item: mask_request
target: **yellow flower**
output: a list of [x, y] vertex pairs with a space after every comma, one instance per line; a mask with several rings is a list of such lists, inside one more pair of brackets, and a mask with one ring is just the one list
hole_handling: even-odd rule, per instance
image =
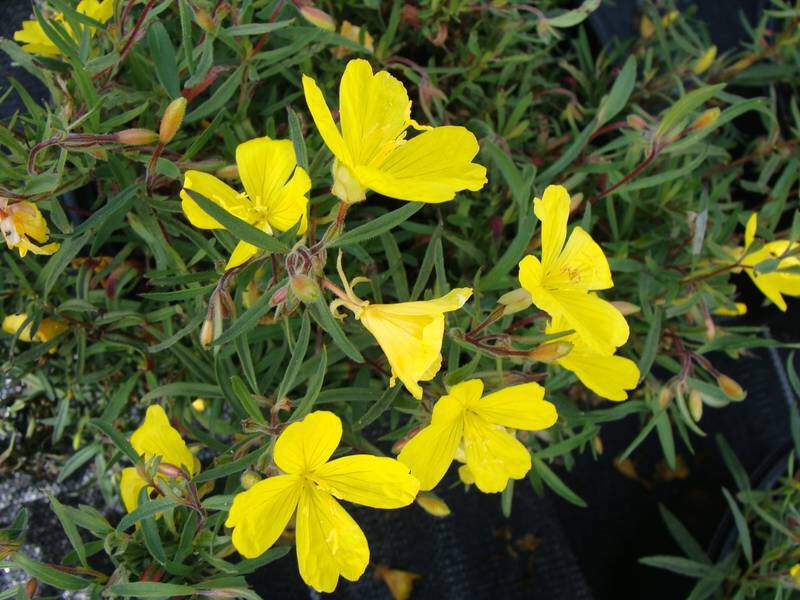
[[[348, 40], [362, 45], [367, 50], [371, 53], [374, 51], [373, 38], [365, 29], [364, 34], [363, 45], [361, 40], [361, 34], [362, 28], [354, 25], [345, 19], [341, 24], [339, 34]], [[341, 59], [350, 54], [353, 50], [347, 46], [341, 45], [334, 48], [332, 52], [335, 58]]]
[[[577, 334], [573, 333], [562, 337], [557, 340], [571, 343], [573, 347], [567, 355], [555, 361], [560, 366], [574, 373], [583, 384], [601, 397], [615, 401], [621, 401], [627, 399], [628, 395], [626, 391], [634, 389], [637, 385], [640, 377], [640, 373], [636, 363], [629, 359], [614, 355], [603, 355], [592, 350]], [[552, 320], [546, 327], [546, 334], [552, 334], [569, 330], [569, 326], [562, 316]]]
[[459, 449], [463, 444], [463, 458], [467, 468], [459, 473], [468, 481], [474, 481], [478, 488], [485, 493], [501, 492], [506, 486], [509, 479], [521, 479], [531, 468], [530, 452], [507, 428], [527, 430], [541, 430], [552, 426], [557, 420], [556, 407], [544, 399], [544, 389], [534, 382], [508, 387], [483, 397], [483, 384], [481, 380], [473, 379], [458, 384], [449, 389], [449, 394], [440, 398], [434, 407], [430, 424], [419, 431], [401, 450], [397, 460], [411, 467], [411, 472], [420, 482], [420, 489], [427, 491], [433, 488], [441, 481], [454, 458], [459, 458]]
[[[56, 252], [60, 247], [59, 243], [44, 244], [48, 240], [48, 229], [46, 221], [36, 205], [26, 201], [18, 202], [5, 206], [0, 198], [0, 230], [9, 249], [16, 248], [21, 257], [25, 257], [28, 251], [40, 255], [50, 255]], [[33, 243], [30, 239], [44, 245], [39, 246]]]
[[404, 465], [391, 458], [366, 455], [353, 455], [329, 460], [339, 443], [342, 435], [341, 419], [328, 411], [314, 411], [301, 421], [290, 424], [277, 439], [274, 449], [274, 462], [285, 473], [262, 480], [246, 491], [236, 495], [225, 525], [233, 528], [232, 543], [239, 553], [248, 558], [258, 557], [275, 543], [295, 513], [296, 550], [300, 574], [306, 583], [320, 592], [333, 592], [340, 575], [351, 581], [357, 580], [363, 573], [369, 561], [369, 548], [363, 532], [335, 498], [375, 508], [397, 508], [411, 504], [419, 489], [419, 484]]
[[[395, 199], [435, 203], [452, 200], [456, 192], [467, 189], [477, 192], [487, 182], [485, 167], [471, 162], [480, 150], [475, 136], [465, 128], [457, 126], [422, 127], [411, 118], [411, 101], [403, 84], [385, 71], [374, 73], [368, 61], [357, 59], [348, 62], [341, 80], [339, 94], [340, 132], [335, 123], [321, 91], [313, 79], [304, 74], [303, 84], [306, 101], [316, 125], [325, 143], [334, 155], [332, 193], [346, 203], [364, 201], [368, 189]], [[410, 140], [405, 139], [408, 127], [426, 130]]]
[[[307, 193], [312, 185], [305, 170], [297, 165], [292, 142], [288, 140], [273, 140], [267, 137], [246, 141], [236, 148], [236, 161], [245, 192], [241, 194], [214, 176], [203, 172], [191, 170], [185, 173], [184, 188], [181, 193], [183, 211], [194, 226], [203, 229], [222, 229], [222, 225], [200, 208], [185, 191], [191, 190], [200, 194], [224, 208], [228, 212], [267, 233], [272, 234], [273, 230], [288, 231], [300, 220], [299, 234], [304, 233], [307, 227]], [[238, 267], [259, 252], [258, 247], [241, 240], [234, 250], [225, 269]]]
[[711, 66], [717, 55], [717, 47], [712, 44], [695, 63], [692, 69], [693, 73], [698, 75], [706, 71]]
[[443, 296], [432, 300], [389, 304], [371, 304], [364, 302], [354, 309], [355, 316], [375, 338], [389, 361], [392, 374], [390, 385], [394, 386], [398, 378], [416, 399], [422, 399], [422, 389], [418, 382], [432, 380], [440, 369], [442, 358], [441, 351], [445, 320], [444, 313], [459, 310], [472, 294], [472, 288], [457, 288]]
[[[31, 335], [32, 323], [28, 323], [19, 333], [18, 340], [25, 342], [47, 342], [68, 329], [66, 322], [51, 318], [43, 318], [35, 334]], [[28, 314], [11, 314], [5, 317], [2, 324], [3, 331], [11, 335], [16, 334], [20, 329], [28, 318]]]
[[794, 585], [800, 586], [800, 563], [797, 563], [791, 567], [789, 571], [790, 576]]
[[[190, 451], [177, 430], [172, 427], [164, 410], [160, 405], [152, 405], [147, 408], [145, 419], [138, 429], [131, 436], [130, 443], [139, 455], [146, 461], [159, 456], [160, 462], [184, 468], [191, 477], [200, 472], [199, 463], [194, 455]], [[131, 512], [137, 507], [140, 490], [149, 486], [147, 480], [142, 477], [137, 469], [133, 467], [127, 467], [122, 470], [120, 484], [120, 495], [127, 511]]]
[[596, 353], [610, 355], [628, 340], [629, 328], [624, 317], [615, 306], [589, 292], [613, 287], [609, 265], [601, 248], [582, 227], [576, 226], [565, 245], [570, 203], [570, 197], [565, 187], [553, 185], [546, 187], [543, 199], [534, 199], [534, 211], [541, 223], [542, 261], [529, 254], [519, 264], [519, 282], [531, 295], [534, 304], [554, 318], [563, 318], [572, 330], [576, 331], [584, 343]]
[[[22, 49], [29, 53], [50, 56], [60, 56], [60, 51], [45, 33], [38, 21], [34, 20], [27, 20], [22, 23], [22, 29], [14, 32], [14, 40], [23, 43]], [[105, 24], [113, 15], [113, 0], [81, 0], [77, 6], [76, 11]], [[80, 42], [80, 34], [72, 31], [70, 27], [66, 22], [62, 13], [57, 13], [51, 18], [59, 23], [76, 42]], [[94, 28], [90, 28], [90, 32], [94, 34]]]
[[[754, 240], [757, 227], [757, 215], [753, 213], [746, 224], [745, 237], [745, 246], [737, 251], [738, 255], [742, 257], [740, 262], [751, 279], [763, 294], [783, 311], [787, 311], [787, 304], [782, 295], [795, 296], [800, 296], [800, 258], [798, 254], [800, 243], [781, 240], [765, 243], [763, 247], [751, 253], [747, 253]], [[773, 271], [762, 273], [756, 273], [754, 267], [760, 263], [769, 260], [778, 261]], [[794, 269], [794, 272], [787, 272], [787, 269]]]

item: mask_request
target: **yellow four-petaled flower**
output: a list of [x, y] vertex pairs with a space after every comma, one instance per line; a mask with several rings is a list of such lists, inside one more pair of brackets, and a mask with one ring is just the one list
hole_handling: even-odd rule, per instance
[[[23, 43], [22, 48], [28, 53], [54, 57], [62, 54], [58, 48], [46, 34], [37, 20], [27, 20], [22, 22], [22, 29], [14, 32], [14, 40]], [[114, 0], [81, 0], [76, 7], [76, 12], [87, 16], [101, 23], [105, 23], [113, 16]], [[77, 33], [73, 31], [66, 22], [62, 13], [58, 13], [52, 18], [61, 25], [76, 42], [80, 41]], [[90, 32], [94, 33], [94, 28], [90, 28]]]
[[[56, 252], [61, 246], [57, 243], [45, 244], [49, 236], [47, 224], [38, 207], [33, 202], [21, 201], [8, 205], [0, 204], [0, 231], [9, 249], [16, 249], [21, 257], [25, 257], [28, 251], [40, 255], [50, 255]], [[36, 245], [33, 241], [44, 245]]]

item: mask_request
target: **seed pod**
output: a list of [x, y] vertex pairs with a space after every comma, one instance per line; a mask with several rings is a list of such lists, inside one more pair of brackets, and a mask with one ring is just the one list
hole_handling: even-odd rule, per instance
[[122, 144], [133, 146], [155, 144], [159, 139], [159, 134], [151, 130], [140, 128], [134, 128], [121, 131], [115, 134], [116, 141]]
[[181, 96], [170, 103], [163, 114], [160, 125], [159, 134], [159, 141], [163, 144], [167, 144], [172, 140], [179, 129], [183, 120], [185, 114], [187, 103], [187, 99]]

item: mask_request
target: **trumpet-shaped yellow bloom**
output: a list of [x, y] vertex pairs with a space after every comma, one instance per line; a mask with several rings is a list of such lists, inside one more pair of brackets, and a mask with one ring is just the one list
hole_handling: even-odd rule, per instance
[[[741, 265], [745, 267], [745, 271], [761, 292], [781, 310], [785, 312], [788, 307], [783, 295], [794, 296], [800, 296], [800, 263], [800, 243], [781, 240], [766, 243], [763, 247], [753, 252], [747, 253], [754, 240], [757, 227], [757, 216], [754, 212], [748, 220], [745, 232], [745, 247], [738, 250]], [[754, 267], [760, 263], [774, 259], [777, 263], [774, 270], [762, 273], [756, 273]], [[786, 271], [794, 268], [794, 272]]]
[[46, 318], [42, 319], [35, 334], [31, 335], [32, 325], [30, 322], [20, 331], [23, 325], [28, 318], [28, 314], [11, 314], [6, 316], [2, 323], [2, 327], [3, 331], [11, 335], [15, 334], [19, 331], [18, 340], [25, 342], [30, 342], [34, 341], [43, 342], [47, 342], [54, 338], [61, 333], [67, 330], [68, 326], [65, 322], [51, 318]]
[[[245, 193], [239, 193], [215, 176], [203, 172], [190, 170], [185, 173], [184, 188], [181, 193], [183, 211], [194, 226], [203, 229], [223, 229], [222, 225], [200, 208], [185, 191], [191, 190], [200, 194], [219, 205], [230, 213], [263, 231], [272, 235], [273, 230], [287, 231], [300, 222], [298, 234], [304, 233], [307, 227], [307, 194], [311, 186], [310, 178], [303, 168], [298, 166], [292, 142], [288, 140], [273, 140], [267, 137], [246, 141], [236, 148], [236, 160]], [[234, 250], [225, 269], [237, 267], [258, 253], [258, 247], [241, 240]]]
[[369, 548], [363, 532], [335, 498], [375, 508], [390, 509], [408, 505], [413, 501], [419, 489], [419, 482], [409, 474], [407, 467], [392, 458], [366, 455], [352, 455], [330, 460], [340, 441], [342, 433], [341, 419], [328, 411], [316, 411], [287, 427], [277, 439], [274, 449], [274, 462], [284, 474], [266, 478], [235, 497], [225, 526], [233, 528], [232, 541], [239, 553], [248, 558], [259, 556], [275, 543], [292, 516], [296, 514], [296, 550], [300, 574], [306, 583], [322, 593], [335, 590], [339, 575], [354, 582], [362, 575], [369, 561]]
[[454, 311], [462, 307], [472, 294], [472, 288], [456, 288], [444, 296], [432, 300], [387, 304], [370, 304], [365, 302], [355, 310], [355, 315], [375, 338], [389, 361], [392, 373], [391, 386], [399, 379], [416, 399], [422, 399], [422, 389], [418, 382], [432, 380], [440, 369], [442, 358], [441, 351], [445, 322], [444, 313]]
[[611, 288], [613, 284], [607, 259], [599, 246], [582, 227], [576, 226], [567, 241], [567, 225], [571, 197], [563, 186], [551, 185], [546, 188], [543, 198], [534, 200], [534, 212], [541, 222], [542, 261], [529, 254], [519, 264], [519, 279], [521, 286], [530, 293], [534, 304], [554, 318], [564, 318], [570, 329], [575, 330], [588, 347], [601, 354], [610, 355], [628, 340], [629, 330], [625, 317], [613, 305], [589, 292]]
[[530, 452], [507, 428], [526, 430], [541, 430], [552, 426], [557, 420], [556, 407], [544, 399], [544, 388], [534, 382], [508, 387], [483, 397], [483, 382], [475, 378], [453, 386], [447, 395], [440, 398], [434, 407], [430, 424], [419, 431], [401, 450], [397, 460], [411, 467], [411, 472], [420, 482], [421, 490], [430, 490], [440, 482], [454, 458], [458, 458], [461, 447], [466, 468], [459, 474], [468, 481], [473, 481], [480, 490], [486, 493], [501, 492], [506, 486], [509, 479], [521, 479], [531, 468]]
[[[340, 129], [335, 123], [321, 91], [313, 79], [304, 75], [303, 84], [306, 101], [316, 125], [325, 143], [334, 155], [332, 193], [346, 203], [364, 201], [368, 189], [395, 199], [435, 203], [451, 200], [459, 190], [480, 190], [487, 181], [485, 167], [471, 162], [480, 150], [475, 135], [461, 126], [422, 127], [411, 118], [411, 103], [404, 85], [384, 70], [374, 74], [368, 61], [357, 59], [348, 62], [341, 80], [339, 94]], [[408, 127], [425, 130], [410, 140], [405, 140]]]
[[[61, 246], [57, 243], [44, 244], [47, 240], [49, 235], [46, 221], [37, 206], [31, 202], [23, 201], [6, 206], [0, 205], [0, 230], [9, 249], [16, 248], [20, 256], [24, 257], [28, 251], [40, 255], [50, 255], [56, 252]], [[32, 240], [45, 245], [35, 245]]]
[[[640, 373], [636, 363], [629, 359], [614, 355], [604, 355], [592, 350], [576, 333], [560, 337], [559, 341], [569, 342], [573, 347], [567, 355], [555, 361], [560, 366], [574, 373], [583, 384], [601, 397], [615, 401], [621, 401], [628, 398], [627, 390], [633, 390], [637, 385], [640, 377]], [[562, 316], [551, 321], [546, 328], [547, 335], [570, 330], [569, 326]]]
[[[27, 20], [22, 23], [22, 29], [14, 32], [14, 40], [22, 43], [22, 49], [29, 53], [47, 56], [60, 56], [60, 51], [45, 33], [38, 21], [34, 20]], [[101, 23], [105, 23], [113, 16], [114, 0], [81, 0], [75, 10]], [[58, 13], [52, 18], [61, 25], [76, 42], [80, 42], [78, 33], [73, 31], [66, 22], [62, 13]], [[94, 28], [90, 28], [90, 32], [94, 33]]]
[[[152, 405], [147, 408], [145, 419], [138, 429], [131, 436], [130, 443], [139, 455], [146, 461], [159, 455], [161, 463], [166, 463], [185, 469], [191, 477], [200, 471], [199, 463], [194, 455], [190, 451], [177, 430], [172, 427], [164, 410], [160, 405]], [[127, 511], [131, 512], [137, 507], [140, 490], [149, 486], [148, 481], [142, 477], [137, 469], [132, 467], [122, 469], [120, 484], [120, 495]]]

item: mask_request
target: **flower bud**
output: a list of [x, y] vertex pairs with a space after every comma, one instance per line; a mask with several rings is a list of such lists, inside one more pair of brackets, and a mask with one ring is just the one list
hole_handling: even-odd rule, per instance
[[645, 130], [647, 127], [647, 122], [641, 117], [637, 115], [632, 114], [627, 117], [627, 124], [631, 127], [640, 130]]
[[399, 439], [392, 445], [391, 452], [396, 455], [400, 453], [404, 447], [408, 442], [411, 439], [420, 431], [421, 427], [415, 427], [410, 430], [405, 436]]
[[336, 31], [336, 22], [332, 17], [323, 11], [313, 6], [302, 6], [300, 9], [301, 16], [308, 22], [317, 27], [326, 31]]
[[276, 306], [283, 303], [286, 300], [288, 292], [288, 286], [283, 286], [277, 290], [273, 295], [270, 300], [270, 306]]
[[206, 407], [206, 403], [204, 399], [202, 398], [196, 398], [191, 404], [193, 409], [198, 412], [202, 412], [204, 411]]
[[170, 102], [163, 115], [160, 123], [159, 136], [159, 141], [163, 144], [167, 144], [172, 140], [179, 129], [183, 120], [186, 111], [187, 99], [182, 96]]
[[206, 319], [203, 323], [201, 330], [200, 337], [200, 342], [203, 347], [207, 347], [213, 342], [214, 338], [214, 324], [212, 319]]
[[142, 128], [134, 128], [121, 131], [115, 134], [116, 141], [122, 144], [134, 146], [154, 144], [159, 139], [159, 135], [154, 131]]
[[498, 304], [504, 305], [502, 316], [507, 316], [526, 309], [530, 307], [532, 303], [532, 299], [530, 293], [523, 288], [518, 288], [518, 289], [505, 293], [497, 300]]
[[351, 204], [363, 201], [366, 197], [366, 189], [361, 186], [347, 166], [340, 163], [335, 159], [332, 165], [332, 172], [334, 183], [332, 187], [331, 193], [338, 198], [347, 204]]
[[245, 469], [247, 470], [243, 471], [240, 477], [240, 482], [242, 486], [246, 491], [263, 479], [259, 474], [254, 471], [250, 469]]
[[382, 579], [388, 588], [391, 596], [395, 600], [408, 600], [412, 594], [414, 581], [420, 578], [420, 575], [412, 572], [390, 568], [385, 565], [380, 564], [375, 567], [375, 577]]
[[668, 385], [662, 388], [659, 394], [658, 400], [659, 408], [664, 409], [668, 405], [672, 398], [673, 394], [672, 387]]
[[416, 499], [416, 503], [429, 514], [436, 517], [445, 517], [451, 515], [451, 510], [444, 500], [432, 493], [420, 493]]
[[623, 316], [627, 316], [638, 313], [641, 310], [639, 306], [625, 301], [612, 301], [611, 303]]
[[162, 462], [158, 464], [157, 472], [160, 474], [173, 479], [180, 478], [184, 476], [183, 471], [178, 467], [172, 464]]
[[697, 75], [698, 75], [706, 71], [711, 65], [715, 59], [717, 54], [717, 47], [713, 45], [706, 50], [706, 51], [695, 63], [692, 68], [692, 72]]
[[695, 120], [691, 125], [689, 129], [693, 131], [705, 128], [713, 124], [718, 118], [720, 114], [720, 110], [718, 107], [714, 107], [705, 111], [699, 116]]
[[596, 453], [599, 455], [603, 454], [604, 448], [603, 443], [601, 437], [597, 434], [592, 440], [593, 445]]
[[307, 304], [315, 302], [321, 295], [320, 290], [315, 280], [307, 275], [303, 274], [296, 274], [290, 278], [290, 285], [293, 293], [298, 299]]
[[702, 395], [697, 389], [692, 389], [689, 396], [689, 410], [691, 415], [695, 422], [699, 422], [701, 420], [703, 412], [703, 404]]
[[740, 385], [735, 380], [728, 376], [720, 373], [717, 377], [717, 381], [718, 385], [728, 398], [735, 401], [741, 401], [746, 397], [746, 393]]
[[215, 174], [218, 178], [228, 180], [236, 180], [239, 176], [238, 165], [227, 165], [220, 168], [215, 171]]
[[208, 12], [201, 8], [195, 9], [195, 18], [198, 24], [204, 31], [208, 32], [212, 32], [216, 26], [214, 21]]
[[573, 347], [571, 343], [563, 341], [558, 341], [539, 345], [528, 352], [528, 358], [539, 362], [550, 363], [554, 362], [569, 354]]

